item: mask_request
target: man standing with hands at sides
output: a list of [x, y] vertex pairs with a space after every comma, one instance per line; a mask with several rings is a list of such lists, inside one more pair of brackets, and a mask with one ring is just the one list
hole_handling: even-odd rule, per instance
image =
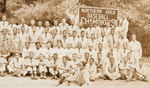
[[6, 15], [3, 15], [2, 18], [2, 22], [1, 20], [0, 25], [1, 29], [0, 30], [1, 30], [8, 27], [9, 23], [8, 24]]
[[42, 21], [38, 21], [37, 32], [39, 32], [39, 34], [42, 34], [43, 30], [44, 32], [44, 27], [42, 25]]
[[78, 25], [78, 17], [77, 10], [72, 10], [72, 14], [71, 15], [70, 11], [72, 7], [70, 6], [65, 12], [66, 15], [70, 18], [72, 22], [74, 22], [75, 25]]
[[58, 25], [58, 21], [56, 19], [54, 22], [54, 26], [51, 28], [52, 32], [55, 28], [58, 32], [59, 34]]
[[40, 37], [38, 36], [41, 35], [37, 32], [36, 28], [37, 28], [35, 24], [35, 20], [33, 18], [31, 21], [31, 26], [29, 28], [29, 35], [30, 37], [29, 38], [32, 43], [31, 46], [33, 45], [34, 47], [34, 43], [38, 40], [39, 40]]
[[125, 13], [122, 14], [122, 19], [120, 24], [122, 32], [124, 33], [124, 38], [127, 38], [127, 35], [129, 23], [127, 19], [127, 14]]
[[30, 31], [28, 29], [28, 25], [26, 23], [24, 18], [21, 19], [21, 24], [19, 26], [20, 30], [23, 26], [25, 28], [25, 32], [26, 32]]
[[136, 40], [136, 35], [134, 34], [132, 34], [132, 41], [129, 43], [131, 52], [132, 52], [134, 62], [136, 63], [134, 64], [139, 64], [139, 61], [142, 57], [142, 50], [141, 43], [140, 42]]
[[50, 30], [50, 25], [49, 21], [45, 21], [45, 30], [44, 28], [43, 32], [47, 31], [49, 34]]
[[68, 30], [69, 25], [66, 23], [66, 19], [64, 19], [66, 18], [62, 19], [62, 23], [59, 24], [59, 32], [62, 33], [64, 29], [65, 30]]

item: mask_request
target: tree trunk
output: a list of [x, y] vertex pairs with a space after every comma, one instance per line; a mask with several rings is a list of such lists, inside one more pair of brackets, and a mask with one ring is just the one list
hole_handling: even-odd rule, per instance
[[3, 5], [2, 12], [5, 13], [6, 11], [6, 4], [7, 0], [3, 0]]

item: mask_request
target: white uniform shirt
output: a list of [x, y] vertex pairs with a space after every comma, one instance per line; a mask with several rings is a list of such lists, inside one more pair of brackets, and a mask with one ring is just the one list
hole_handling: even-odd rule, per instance
[[9, 24], [7, 21], [1, 21], [0, 24], [1, 30], [5, 28], [8, 28]]
[[52, 52], [52, 48], [47, 49], [49, 48], [44, 48], [43, 51], [45, 58], [49, 58], [54, 54]]
[[130, 50], [134, 53], [132, 54], [134, 58], [139, 60], [140, 58], [141, 60], [142, 54], [142, 48], [140, 42], [136, 41], [131, 41], [129, 44]]
[[27, 56], [29, 56], [30, 48], [27, 49], [26, 47], [23, 48], [22, 57], [25, 58]]
[[43, 51], [43, 49], [41, 48], [37, 49], [35, 46], [34, 48], [30, 49], [33, 53], [34, 51], [35, 58], [37, 58], [40, 54], [44, 54]]

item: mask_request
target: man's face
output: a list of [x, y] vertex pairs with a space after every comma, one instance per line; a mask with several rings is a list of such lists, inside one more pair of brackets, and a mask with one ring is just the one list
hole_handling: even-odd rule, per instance
[[47, 44], [47, 48], [50, 48], [51, 47], [51, 43], [49, 41]]
[[105, 31], [102, 31], [101, 34], [104, 38], [105, 35]]
[[75, 54], [77, 53], [73, 54], [72, 58], [73, 56], [73, 60], [76, 60], [77, 58], [77, 54]]
[[84, 31], [81, 31], [81, 36], [84, 37], [85, 33]]
[[76, 16], [77, 14], [77, 10], [73, 10], [73, 12]]
[[92, 32], [91, 37], [91, 39], [95, 39], [95, 36]]
[[89, 47], [89, 50], [92, 50], [93, 48], [93, 46], [91, 44]]
[[40, 59], [44, 59], [44, 55], [42, 54], [40, 54], [39, 57]]
[[5, 15], [2, 17], [3, 22], [4, 21], [6, 21], [6, 19], [7, 19]]
[[78, 44], [79, 49], [80, 48], [82, 47], [82, 43], [80, 41]]
[[58, 54], [56, 52], [53, 56], [54, 60], [57, 60], [58, 56]]
[[13, 31], [14, 34], [17, 34], [17, 28], [14, 28]]
[[127, 49], [127, 42], [124, 42], [123, 44], [123, 48], [126, 49]]
[[98, 45], [98, 47], [101, 51], [103, 47], [103, 46], [100, 42]]
[[7, 34], [7, 30], [5, 28], [3, 31], [3, 35], [6, 35]]
[[25, 27], [23, 25], [21, 28], [21, 29], [22, 34], [25, 30]]
[[60, 42], [59, 40], [57, 46], [60, 47], [62, 46], [61, 40]]
[[101, 53], [97, 53], [97, 58], [101, 59], [100, 58], [102, 57]]
[[70, 48], [71, 48], [72, 44], [71, 46], [71, 43], [67, 43], [67, 47]]
[[35, 21], [33, 20], [31, 20], [31, 25], [34, 25], [35, 23]]
[[42, 26], [42, 22], [40, 20], [38, 23], [38, 26]]
[[114, 36], [114, 32], [115, 33], [113, 29], [111, 31], [112, 36], [113, 34]]
[[54, 29], [54, 34], [57, 34], [58, 30], [57, 32], [57, 29]]
[[131, 55], [133, 54], [129, 53], [127, 55], [128, 58], [131, 58]]
[[124, 37], [124, 33], [122, 32], [121, 31], [119, 36], [123, 39]]
[[113, 58], [113, 54], [111, 53], [110, 52], [108, 56], [110, 57], [108, 58]]
[[26, 42], [25, 45], [28, 49], [30, 47], [30, 43], [28, 42]]
[[110, 23], [106, 23], [106, 26], [109, 27], [110, 27]]
[[45, 26], [49, 27], [48, 26], [50, 25], [48, 21], [46, 21], [45, 24]]
[[25, 24], [25, 20], [23, 19], [21, 19], [21, 23], [24, 24]]
[[64, 37], [65, 36], [67, 35], [67, 31], [65, 29], [63, 32]]
[[126, 13], [123, 13], [122, 16], [123, 19], [126, 18]]
[[84, 66], [83, 65], [79, 65], [79, 69], [82, 70], [84, 69]]
[[89, 58], [89, 53], [85, 53], [85, 58]]
[[91, 64], [95, 63], [94, 62], [94, 59], [92, 57], [89, 62]]
[[132, 36], [132, 40], [135, 41], [136, 39], [136, 35], [134, 33]]
[[20, 56], [17, 52], [16, 54], [16, 58], [20, 59], [19, 58]]
[[30, 58], [33, 58], [34, 57], [34, 53], [32, 52], [30, 52], [29, 55]]
[[114, 48], [114, 46], [112, 45], [110, 45], [110, 50], [113, 50]]
[[65, 55], [63, 58], [63, 63], [67, 63], [67, 59]]
[[36, 48], [40, 48], [41, 46], [41, 44], [40, 43], [36, 43]]
[[73, 37], [77, 36], [76, 35], [76, 31], [73, 31]]
[[54, 21], [54, 25], [57, 26], [58, 24], [58, 22], [56, 21]]
[[62, 23], [66, 23], [66, 19], [62, 19]]

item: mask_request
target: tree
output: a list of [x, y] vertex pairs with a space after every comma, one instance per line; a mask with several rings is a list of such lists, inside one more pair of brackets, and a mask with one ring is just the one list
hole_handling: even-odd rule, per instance
[[6, 11], [6, 1], [8, 0], [2, 0], [2, 13], [5, 13]]

